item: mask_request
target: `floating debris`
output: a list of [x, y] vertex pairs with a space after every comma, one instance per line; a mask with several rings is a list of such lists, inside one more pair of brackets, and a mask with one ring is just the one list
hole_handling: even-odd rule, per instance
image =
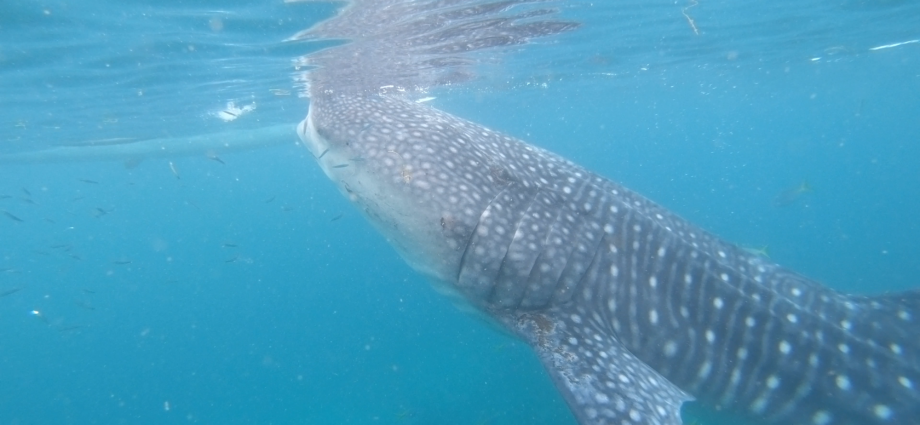
[[225, 109], [211, 114], [227, 122], [235, 120], [241, 116], [256, 109], [256, 103], [254, 102], [248, 105], [238, 107], [233, 101], [227, 103]]
[[32, 315], [41, 320], [46, 324], [48, 324], [48, 320], [44, 317], [40, 311], [36, 310], [33, 310], [29, 313]]
[[96, 146], [108, 146], [128, 144], [135, 142], [138, 139], [130, 137], [117, 137], [113, 138], [108, 138], [85, 141], [77, 143], [68, 143], [61, 145], [64, 146], [73, 147]]
[[914, 39], [906, 41], [878, 46], [867, 49], [870, 51], [875, 51], [885, 49], [892, 48], [908, 44], [920, 43], [920, 39]]

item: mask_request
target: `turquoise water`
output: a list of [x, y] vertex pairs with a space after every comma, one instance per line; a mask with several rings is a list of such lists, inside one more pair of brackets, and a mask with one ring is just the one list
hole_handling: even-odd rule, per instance
[[[307, 152], [293, 141], [288, 145], [209, 157], [150, 158], [137, 163], [0, 164], [0, 271], [0, 408], [0, 424], [228, 423], [573, 424], [573, 419], [529, 349], [432, 290], [331, 186]], [[917, 287], [920, 184], [920, 42], [920, 7], [908, 2], [779, 2], [742, 5], [729, 2], [562, 3], [563, 17], [586, 23], [582, 30], [504, 52], [483, 62], [479, 79], [463, 86], [433, 89], [434, 106], [546, 147], [632, 188], [727, 239], [755, 249], [766, 248], [772, 259], [840, 290], [871, 294]], [[320, 3], [99, 1], [84, 5], [16, 0], [4, 3], [0, 21], [0, 153], [26, 152], [88, 141], [174, 137], [299, 122], [309, 105], [294, 89], [292, 59], [329, 43], [282, 43], [285, 38], [333, 14], [334, 5]], [[214, 115], [232, 102], [257, 108], [228, 123]], [[805, 183], [812, 188], [777, 206], [777, 197]]]

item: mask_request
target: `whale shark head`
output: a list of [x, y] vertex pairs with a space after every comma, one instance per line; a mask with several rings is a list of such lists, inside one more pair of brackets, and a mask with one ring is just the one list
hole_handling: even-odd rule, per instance
[[[435, 280], [457, 290], [476, 304], [520, 305], [520, 295], [509, 298], [494, 297], [495, 275], [490, 273], [504, 263], [531, 257], [546, 244], [534, 240], [532, 252], [511, 252], [508, 246], [522, 246], [525, 251], [528, 244], [513, 243], [516, 234], [532, 234], [521, 230], [523, 205], [533, 203], [540, 188], [556, 186], [568, 176], [580, 173], [579, 168], [567, 160], [508, 136], [400, 96], [331, 94], [313, 97], [308, 117], [299, 124], [298, 133], [325, 173], [390, 242], [410, 265]], [[542, 304], [551, 300], [544, 298], [525, 303]]]
[[290, 41], [320, 39], [347, 40], [344, 44], [315, 52], [295, 62], [304, 72], [295, 77], [311, 100], [309, 116], [300, 124], [298, 132], [325, 172], [387, 238], [411, 266], [439, 282], [445, 282], [473, 300], [482, 299], [490, 289], [491, 270], [507, 256], [507, 236], [514, 234], [514, 219], [501, 214], [511, 195], [518, 202], [530, 192], [506, 190], [515, 180], [529, 186], [534, 180], [518, 174], [525, 154], [537, 148], [409, 99], [410, 94], [426, 93], [430, 88], [461, 83], [475, 77], [484, 51], [491, 51], [486, 61], [504, 47], [528, 44], [531, 40], [574, 30], [581, 24], [558, 19], [556, 10], [543, 1], [517, 0], [494, 2], [408, 2], [401, 0], [357, 0], [341, 10], [338, 15], [292, 37]]
[[473, 230], [495, 192], [502, 183], [494, 173], [481, 172], [489, 167], [488, 155], [475, 143], [487, 129], [458, 119], [405, 98], [369, 95], [365, 96], [331, 96], [314, 99], [307, 117], [298, 125], [298, 133], [325, 173], [399, 252], [411, 266], [437, 281], [445, 282], [457, 279], [462, 257]]
[[[341, 191], [391, 243], [411, 266], [437, 281], [448, 281], [456, 276], [464, 240], [460, 227], [468, 225], [479, 208], [473, 206], [485, 196], [475, 184], [479, 177], [474, 175], [464, 185], [457, 180], [465, 178], [457, 167], [459, 161], [445, 157], [446, 149], [461, 150], [459, 139], [447, 146], [443, 134], [432, 135], [447, 128], [438, 124], [438, 114], [419, 114], [417, 109], [428, 109], [405, 100], [376, 96], [366, 97], [315, 99], [307, 118], [298, 126], [298, 133], [325, 173]], [[329, 111], [337, 111], [336, 116], [330, 116]], [[391, 117], [403, 117], [398, 122]]]

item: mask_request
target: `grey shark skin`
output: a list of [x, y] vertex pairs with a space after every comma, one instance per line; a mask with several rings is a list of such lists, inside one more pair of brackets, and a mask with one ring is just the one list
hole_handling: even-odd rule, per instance
[[297, 130], [327, 175], [390, 241], [411, 265], [497, 320], [532, 345], [581, 424], [678, 425], [681, 403], [694, 399], [710, 406], [738, 413], [761, 424], [920, 424], [920, 292], [869, 298], [838, 293], [720, 240], [640, 196], [547, 151], [397, 95], [361, 94], [314, 91], [308, 116]]

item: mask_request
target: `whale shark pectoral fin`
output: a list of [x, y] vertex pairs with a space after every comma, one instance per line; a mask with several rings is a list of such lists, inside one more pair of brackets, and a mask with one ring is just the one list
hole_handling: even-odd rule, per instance
[[520, 313], [512, 327], [531, 344], [580, 423], [585, 424], [681, 425], [680, 409], [682, 404], [693, 399], [636, 357], [606, 331], [599, 328], [594, 332], [588, 318], [571, 320], [575, 315], [564, 314]]

